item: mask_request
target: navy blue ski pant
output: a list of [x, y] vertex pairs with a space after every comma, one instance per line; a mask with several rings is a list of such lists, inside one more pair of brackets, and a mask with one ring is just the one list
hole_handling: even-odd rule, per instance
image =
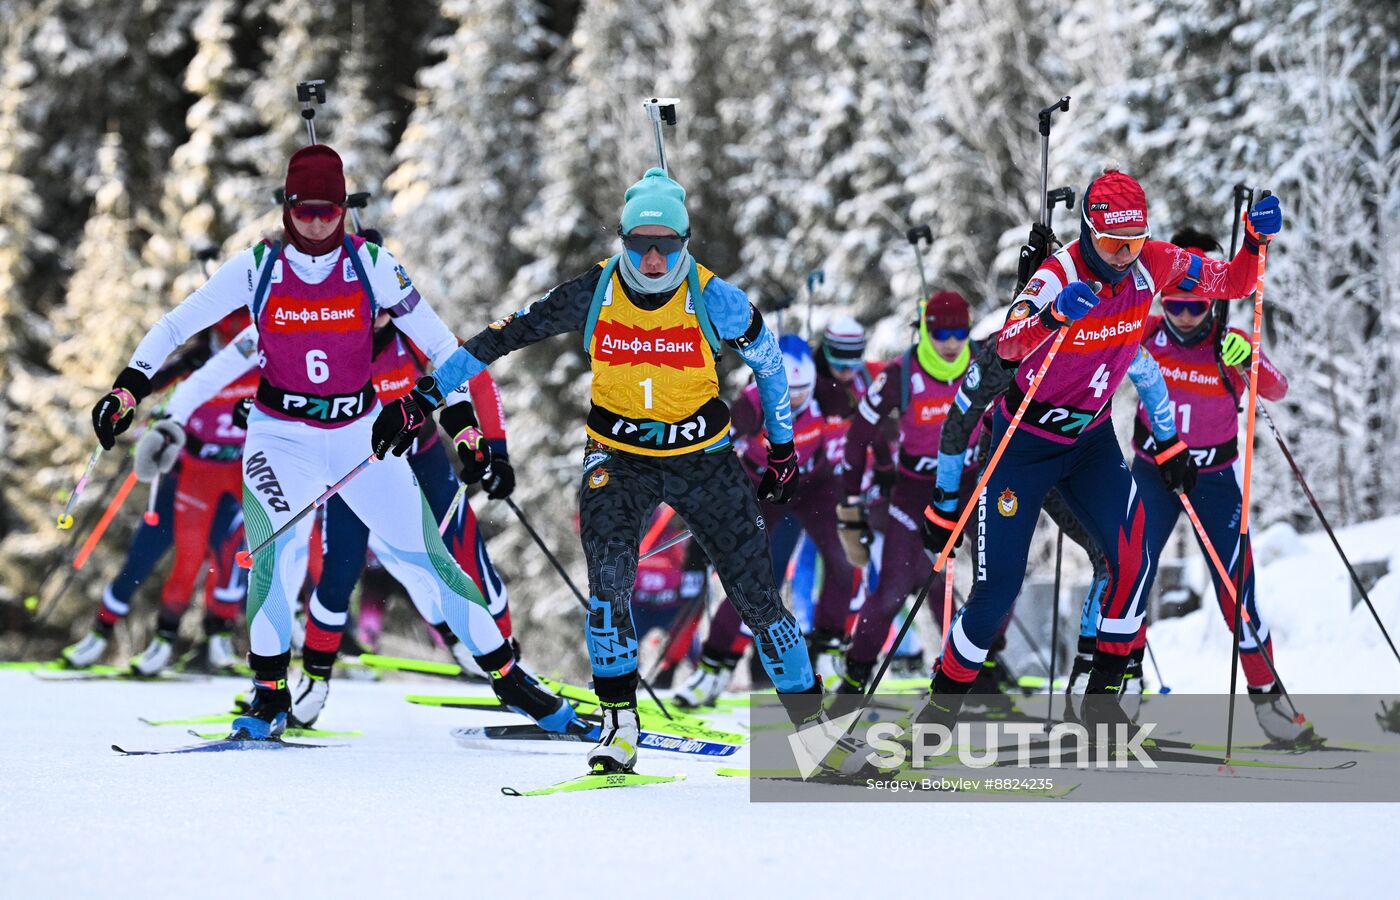
[[[1103, 552], [1110, 579], [1097, 625], [1097, 653], [1126, 659], [1141, 627], [1154, 564], [1146, 545], [1146, 517], [1142, 499], [1122, 455], [1110, 421], [1106, 419], [1070, 444], [1060, 444], [1019, 429], [1012, 437], [968, 523], [971, 560], [965, 548], [958, 562], [974, 565], [974, 586], [971, 596], [955, 622], [941, 658], [942, 670], [955, 681], [969, 683], [975, 679], [990, 649], [1008, 621], [1025, 575], [1029, 548], [1046, 494], [1057, 487], [1066, 505]], [[999, 410], [994, 420], [993, 445], [1000, 441], [1009, 424]]]

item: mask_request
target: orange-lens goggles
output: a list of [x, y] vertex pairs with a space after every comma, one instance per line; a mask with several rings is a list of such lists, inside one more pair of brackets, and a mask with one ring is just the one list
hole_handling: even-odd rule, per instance
[[1123, 248], [1127, 248], [1131, 254], [1136, 254], [1140, 252], [1150, 237], [1150, 232], [1145, 232], [1140, 235], [1126, 236], [1099, 232], [1090, 224], [1089, 229], [1095, 245], [1105, 254], [1110, 256], [1115, 255]]

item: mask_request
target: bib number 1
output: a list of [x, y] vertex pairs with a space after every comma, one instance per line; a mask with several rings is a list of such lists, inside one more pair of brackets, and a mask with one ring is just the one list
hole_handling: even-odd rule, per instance
[[653, 405], [652, 387], [653, 383], [650, 377], [639, 382], [643, 392], [643, 405], [645, 409], [652, 409]]

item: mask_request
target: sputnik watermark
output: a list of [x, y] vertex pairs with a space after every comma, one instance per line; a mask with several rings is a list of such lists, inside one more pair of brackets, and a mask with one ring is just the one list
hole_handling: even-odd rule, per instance
[[[1098, 724], [1091, 744], [1089, 730], [1077, 723], [1058, 723], [1043, 737], [1044, 727], [1036, 723], [998, 722], [957, 724], [954, 731], [943, 725], [914, 724], [910, 733], [897, 722], [882, 722], [871, 726], [864, 737], [872, 752], [868, 760], [882, 769], [900, 768], [907, 764], [914, 768], [925, 768], [933, 761], [940, 761], [955, 750], [959, 763], [973, 769], [1012, 765], [1020, 767], [1032, 765], [1127, 768], [1133, 759], [1146, 768], [1158, 767], [1142, 746], [1156, 726], [1152, 722], [1139, 726]], [[1003, 745], [1008, 737], [1016, 740], [1015, 757], [1008, 756]], [[980, 751], [973, 743], [973, 731], [979, 724], [983, 732]], [[1033, 739], [1041, 739], [1039, 744], [1032, 746]]]

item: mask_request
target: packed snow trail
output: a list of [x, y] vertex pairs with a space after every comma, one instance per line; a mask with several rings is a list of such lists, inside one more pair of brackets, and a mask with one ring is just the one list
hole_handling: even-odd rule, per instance
[[[524, 722], [510, 715], [411, 706], [404, 694], [443, 689], [442, 680], [338, 681], [321, 727], [364, 730], [364, 737], [333, 740], [349, 746], [312, 753], [233, 753], [127, 758], [111, 752], [110, 744], [149, 749], [190, 744], [185, 728], [145, 726], [137, 717], [176, 718], [220, 711], [247, 682], [231, 679], [176, 683], [42, 682], [25, 672], [0, 671], [0, 774], [0, 871], [7, 896], [237, 896], [255, 882], [308, 897], [382, 897], [406, 892], [446, 895], [467, 885], [484, 896], [594, 891], [599, 848], [625, 856], [630, 889], [709, 899], [736, 886], [786, 896], [861, 896], [877, 884], [897, 889], [931, 883], [994, 885], [997, 893], [1080, 897], [1085, 883], [1078, 846], [1111, 816], [1117, 833], [1131, 837], [1132, 852], [1098, 858], [1094, 878], [1132, 882], [1134, 896], [1175, 896], [1238, 889], [1234, 836], [1268, 832], [1270, 856], [1291, 864], [1249, 867], [1249, 893], [1282, 897], [1360, 892], [1384, 876], [1394, 810], [1386, 805], [1076, 804], [1051, 800], [951, 808], [934, 803], [750, 804], [747, 780], [716, 776], [717, 762], [655, 752], [642, 755], [641, 772], [686, 775], [685, 781], [627, 789], [530, 798], [503, 797], [500, 787], [535, 788], [583, 773], [583, 755], [575, 743], [544, 753], [461, 749], [449, 734], [454, 726]], [[732, 765], [749, 765], [742, 751]]]

